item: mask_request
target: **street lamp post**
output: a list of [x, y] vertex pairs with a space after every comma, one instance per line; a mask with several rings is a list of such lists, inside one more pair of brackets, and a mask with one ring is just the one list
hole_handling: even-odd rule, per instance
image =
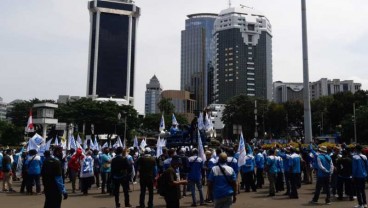
[[356, 106], [355, 108], [355, 103], [353, 103], [353, 115], [354, 129], [354, 140], [356, 144], [357, 142], [357, 136], [356, 121], [356, 112], [355, 114], [356, 110], [355, 112]]
[[127, 115], [125, 115], [124, 122], [125, 123], [124, 128], [124, 140], [126, 140], [126, 136], [127, 126]]

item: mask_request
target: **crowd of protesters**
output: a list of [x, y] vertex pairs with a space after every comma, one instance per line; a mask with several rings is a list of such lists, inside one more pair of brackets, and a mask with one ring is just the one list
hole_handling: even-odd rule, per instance
[[[345, 197], [352, 201], [357, 198], [359, 208], [367, 207], [365, 188], [368, 166], [367, 158], [362, 152], [362, 146], [357, 145], [352, 149], [343, 144], [330, 149], [324, 146], [317, 146], [313, 145], [294, 147], [288, 146], [283, 148], [276, 145], [272, 149], [264, 150], [259, 146], [246, 144], [246, 154], [244, 158], [238, 151], [238, 147], [224, 147], [215, 149], [205, 148], [203, 157], [197, 148], [181, 147], [170, 149], [163, 149], [163, 154], [156, 158], [155, 149], [149, 147], [141, 148], [104, 148], [100, 151], [96, 150], [80, 149], [63, 152], [62, 147], [58, 146], [40, 156], [36, 150], [15, 153], [9, 149], [0, 152], [0, 168], [3, 180], [2, 192], [16, 192], [12, 186], [12, 181], [22, 177], [21, 187], [19, 192], [31, 195], [44, 193], [46, 197], [45, 207], [60, 207], [62, 196], [65, 200], [68, 196], [64, 186], [65, 181], [70, 182], [72, 187], [71, 194], [79, 191], [84, 195], [88, 195], [88, 191], [93, 187], [99, 188], [102, 194], [109, 194], [115, 196], [115, 207], [121, 207], [119, 196], [120, 185], [124, 193], [124, 207], [132, 207], [129, 195], [130, 184], [139, 181], [141, 191], [137, 207], [146, 207], [146, 193], [148, 189], [148, 198], [147, 207], [154, 208], [154, 188], [156, 187], [165, 200], [168, 207], [180, 207], [180, 199], [190, 193], [192, 198], [192, 207], [200, 206], [213, 203], [214, 207], [229, 207], [236, 202], [236, 195], [242, 192], [254, 192], [265, 188], [264, 183], [265, 178], [269, 180], [268, 193], [269, 198], [286, 195], [291, 199], [298, 199], [298, 189], [304, 184], [312, 184], [316, 177], [314, 196], [309, 203], [313, 204], [317, 203], [321, 192], [326, 194], [324, 203], [331, 204], [331, 196], [343, 201]], [[16, 176], [17, 169], [21, 170], [21, 176]], [[164, 183], [157, 183], [162, 176]], [[52, 199], [53, 194], [59, 196]], [[40, 187], [42, 178], [43, 189]], [[197, 192], [200, 197], [197, 201]], [[245, 162], [240, 165], [240, 160]]]

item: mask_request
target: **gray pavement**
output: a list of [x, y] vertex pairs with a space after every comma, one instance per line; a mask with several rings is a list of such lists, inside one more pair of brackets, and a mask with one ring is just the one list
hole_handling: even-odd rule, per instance
[[[349, 201], [348, 199], [344, 199], [344, 201], [338, 201], [332, 198], [332, 205], [324, 205], [324, 199], [325, 195], [320, 195], [319, 204], [315, 205], [310, 205], [307, 203], [311, 200], [315, 185], [302, 185], [302, 188], [298, 190], [299, 194], [299, 199], [289, 199], [288, 197], [281, 195], [284, 193], [277, 193], [275, 197], [267, 197], [267, 181], [266, 186], [262, 189], [257, 190], [257, 192], [252, 192], [248, 193], [242, 192], [237, 196], [237, 202], [231, 207], [238, 208], [254, 208], [283, 207], [320, 207], [347, 208], [352, 207], [357, 204], [357, 201]], [[62, 201], [62, 207], [65, 208], [114, 208], [114, 197], [104, 194], [105, 195], [100, 194], [100, 190], [94, 186], [90, 191], [89, 196], [83, 196], [79, 193], [73, 194], [69, 194], [69, 199]], [[1, 207], [30, 208], [38, 208], [43, 207], [44, 197], [43, 195], [31, 195], [31, 196], [18, 193], [0, 193], [0, 203]], [[130, 193], [131, 203], [135, 208], [139, 203], [139, 184], [130, 187], [135, 189]], [[154, 200], [154, 207], [165, 207], [165, 203], [162, 197], [155, 193]], [[188, 191], [188, 196], [184, 197], [180, 202], [182, 207], [190, 207], [191, 203], [191, 196]], [[13, 183], [15, 190], [19, 191], [20, 184], [18, 181]], [[123, 193], [121, 193], [120, 200], [123, 205], [124, 201]], [[67, 183], [66, 186], [69, 192], [71, 192], [70, 183]], [[212, 203], [201, 207], [213, 207]], [[148, 194], [146, 194], [146, 200], [148, 200]]]

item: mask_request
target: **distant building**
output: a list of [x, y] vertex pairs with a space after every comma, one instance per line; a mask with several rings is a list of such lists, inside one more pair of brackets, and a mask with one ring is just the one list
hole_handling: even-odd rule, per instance
[[79, 96], [75, 96], [63, 95], [59, 95], [58, 100], [57, 98], [57, 103], [60, 104], [64, 104], [68, 102], [72, 102], [80, 99], [82, 98]]
[[284, 103], [288, 101], [303, 101], [303, 83], [284, 83], [280, 81], [278, 81], [273, 83], [273, 101], [277, 103]]
[[174, 90], [164, 90], [166, 91], [162, 91], [161, 96], [162, 98], [171, 99], [172, 104], [175, 106], [175, 113], [179, 113], [184, 115], [187, 118], [188, 122], [192, 122], [191, 121], [194, 117], [196, 102], [196, 101], [190, 98], [190, 92], [186, 91]]
[[3, 99], [4, 98], [0, 97], [0, 121], [4, 121], [6, 120], [7, 108], [7, 103], [3, 102]]
[[[347, 80], [341, 81], [338, 79], [328, 80], [327, 78], [323, 78], [314, 82], [310, 82], [309, 86], [310, 88], [310, 95], [311, 99], [317, 99], [324, 96], [329, 96], [335, 94], [339, 92], [350, 92], [354, 93], [361, 89], [361, 83], [356, 83], [352, 80]], [[303, 83], [285, 83], [278, 81], [273, 83], [273, 101], [277, 103], [283, 103], [289, 101], [303, 101]]]
[[136, 46], [136, 34], [138, 19], [140, 15], [140, 8], [135, 5], [132, 0], [96, 0], [88, 2], [88, 8], [90, 12], [90, 35], [89, 58], [88, 68], [87, 91], [87, 96], [94, 98], [110, 98], [125, 99], [127, 104], [133, 105], [134, 99], [135, 58]]
[[243, 95], [272, 100], [272, 30], [270, 22], [262, 13], [251, 8], [245, 7], [236, 8], [232, 7], [221, 11], [215, 22], [213, 37], [214, 41], [215, 53], [213, 61], [214, 65], [214, 92], [213, 103], [225, 103], [235, 96]]
[[350, 92], [354, 93], [359, 90], [361, 89], [361, 83], [356, 83], [355, 84], [353, 80], [348, 80], [340, 81], [340, 79], [338, 79], [328, 80], [327, 78], [323, 78], [318, 81], [310, 83], [310, 89], [311, 99], [317, 99], [323, 96], [326, 96], [335, 94], [341, 92]]
[[208, 99], [207, 95], [209, 95], [207, 81], [208, 83], [208, 71], [212, 64], [211, 62], [212, 58], [213, 50], [211, 46], [213, 36], [212, 34], [217, 14], [207, 13], [198, 13], [196, 14], [187, 15], [188, 19], [185, 20], [185, 29], [181, 33], [181, 90], [185, 90], [190, 92], [197, 103], [196, 109], [194, 110], [201, 111], [207, 105]]
[[159, 81], [156, 76], [155, 74], [150, 80], [150, 81], [147, 85], [146, 83], [145, 102], [145, 114], [154, 114], [159, 113], [159, 110], [157, 105], [160, 100], [161, 93], [162, 91], [162, 87]]
[[210, 116], [211, 120], [213, 124], [214, 129], [216, 132], [216, 137], [222, 137], [223, 130], [225, 125], [222, 120], [222, 118], [223, 112], [225, 108], [225, 104], [211, 104], [206, 108], [207, 110], [207, 112]]
[[[7, 112], [13, 111], [12, 110], [15, 104], [17, 104], [25, 102], [26, 101], [19, 99], [15, 99], [17, 100], [14, 100], [7, 104], [6, 109]], [[12, 118], [11, 117], [7, 117], [7, 120], [10, 122], [12, 122]], [[25, 126], [26, 124], [27, 120], [26, 122], [25, 120]]]

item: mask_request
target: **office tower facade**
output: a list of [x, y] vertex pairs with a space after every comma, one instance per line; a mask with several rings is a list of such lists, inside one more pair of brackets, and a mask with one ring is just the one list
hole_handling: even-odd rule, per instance
[[196, 101], [195, 111], [201, 111], [206, 107], [208, 100], [208, 71], [211, 66], [212, 54], [211, 46], [212, 40], [212, 32], [217, 14], [207, 13], [199, 13], [197, 14], [192, 14], [187, 16], [188, 18], [185, 22], [185, 29], [181, 33], [181, 90], [189, 91], [191, 95]]
[[4, 121], [6, 120], [7, 108], [7, 103], [3, 102], [3, 99], [4, 98], [0, 97], [0, 121]]
[[157, 77], [154, 75], [150, 80], [150, 81], [147, 85], [146, 83], [145, 102], [145, 114], [153, 114], [160, 113], [160, 112], [157, 105], [161, 99], [160, 100], [162, 89], [162, 87]]
[[213, 99], [214, 103], [225, 103], [233, 97], [241, 94], [269, 100], [272, 100], [272, 29], [269, 20], [261, 13], [251, 8], [244, 7], [236, 8], [231, 7], [221, 12], [215, 22], [213, 43], [216, 51], [213, 58], [214, 68], [214, 95]]
[[135, 54], [136, 50], [136, 40], [137, 24], [140, 13], [140, 8], [134, 5], [131, 0], [95, 0], [89, 2], [88, 6], [90, 13], [90, 40], [88, 77], [87, 84], [87, 96], [94, 98], [110, 98], [125, 99], [127, 104], [133, 105], [134, 97]]

